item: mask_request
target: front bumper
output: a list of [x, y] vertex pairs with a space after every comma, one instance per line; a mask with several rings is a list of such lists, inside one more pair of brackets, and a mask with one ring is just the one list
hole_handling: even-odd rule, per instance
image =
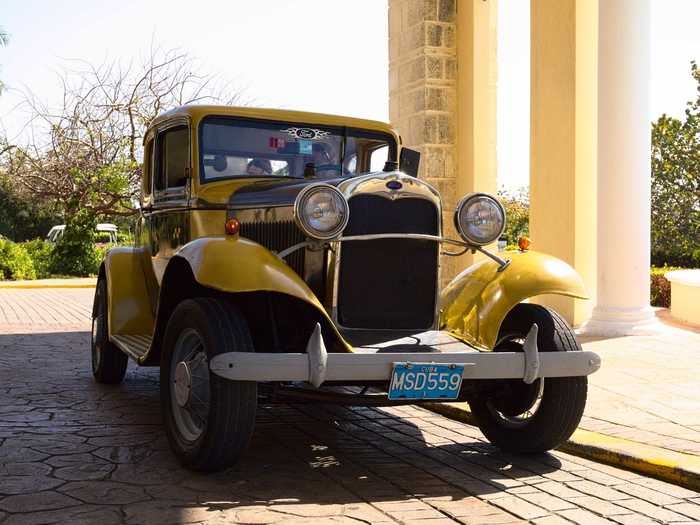
[[209, 363], [212, 372], [226, 379], [248, 381], [306, 381], [318, 387], [326, 381], [353, 382], [390, 380], [394, 363], [431, 363], [464, 365], [463, 379], [521, 379], [529, 384], [542, 377], [586, 376], [600, 369], [601, 361], [599, 355], [588, 351], [566, 352], [540, 352], [536, 344], [538, 327], [533, 325], [525, 341], [523, 352], [481, 352], [463, 343], [451, 343], [449, 351], [443, 351], [439, 344], [418, 352], [394, 352], [391, 348], [359, 349], [352, 353], [327, 353], [321, 334], [321, 328], [318, 323], [309, 340], [306, 353], [253, 353], [231, 352], [217, 355]]

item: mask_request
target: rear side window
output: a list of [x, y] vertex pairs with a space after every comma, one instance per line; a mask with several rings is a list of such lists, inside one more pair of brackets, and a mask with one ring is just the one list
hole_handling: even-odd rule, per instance
[[180, 126], [166, 130], [158, 136], [157, 148], [158, 152], [157, 159], [158, 160], [157, 175], [155, 189], [160, 191], [175, 188], [180, 188], [185, 186], [189, 170], [189, 131], [187, 126]]
[[154, 141], [152, 138], [146, 142], [144, 150], [143, 171], [143, 178], [142, 195], [150, 195], [152, 190], [151, 181], [153, 170], [153, 147]]

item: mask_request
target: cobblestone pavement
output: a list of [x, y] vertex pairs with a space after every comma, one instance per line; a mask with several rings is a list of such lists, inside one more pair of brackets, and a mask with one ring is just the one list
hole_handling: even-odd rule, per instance
[[[20, 333], [16, 327], [0, 327], [0, 524], [79, 523], [93, 524], [208, 523], [398, 523], [425, 525], [448, 523], [622, 523], [700, 523], [700, 493], [558, 452], [527, 458], [508, 456], [488, 445], [477, 429], [415, 407], [375, 409], [309, 405], [260, 407], [254, 443], [244, 461], [226, 472], [206, 476], [185, 471], [172, 458], [164, 438], [159, 414], [157, 370], [131, 367], [124, 384], [116, 387], [99, 386], [90, 379], [87, 321], [80, 332], [72, 328], [73, 318], [67, 315], [65, 328], [48, 324]], [[74, 301], [89, 301], [92, 292], [74, 295]], [[32, 304], [42, 305], [40, 296]]]

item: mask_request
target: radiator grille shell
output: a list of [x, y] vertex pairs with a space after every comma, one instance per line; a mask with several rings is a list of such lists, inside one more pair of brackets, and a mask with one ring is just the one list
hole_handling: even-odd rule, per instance
[[[428, 329], [434, 325], [436, 307], [439, 248], [438, 242], [400, 238], [375, 240], [344, 242], [341, 249], [337, 304], [337, 320], [341, 327], [371, 329]], [[349, 199], [350, 221], [344, 232], [346, 236], [368, 234], [393, 233], [409, 233], [439, 235], [440, 229], [439, 211], [430, 200], [419, 198], [401, 198], [394, 200], [371, 194], [357, 194]]]

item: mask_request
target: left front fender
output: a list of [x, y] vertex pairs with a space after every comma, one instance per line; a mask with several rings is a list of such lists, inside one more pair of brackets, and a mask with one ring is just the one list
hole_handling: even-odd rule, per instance
[[517, 304], [528, 298], [543, 294], [555, 294], [584, 299], [588, 299], [581, 276], [568, 264], [552, 256], [532, 251], [526, 252], [509, 252], [503, 256], [512, 261], [504, 271], [498, 272], [498, 264], [490, 259], [483, 260], [469, 267], [456, 277], [443, 291], [440, 298], [440, 327], [454, 334], [467, 342], [484, 349], [492, 350], [496, 343], [499, 329], [508, 312]]

